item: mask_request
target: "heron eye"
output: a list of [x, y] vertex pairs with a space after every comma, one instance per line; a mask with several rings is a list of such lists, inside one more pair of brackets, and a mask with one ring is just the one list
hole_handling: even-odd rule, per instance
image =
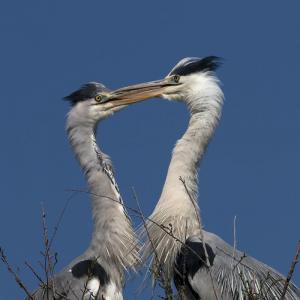
[[99, 94], [95, 96], [95, 101], [100, 102], [101, 102], [102, 98], [103, 100], [103, 95]]
[[180, 80], [180, 76], [178, 75], [174, 75], [173, 78], [172, 78], [175, 83], [178, 83]]

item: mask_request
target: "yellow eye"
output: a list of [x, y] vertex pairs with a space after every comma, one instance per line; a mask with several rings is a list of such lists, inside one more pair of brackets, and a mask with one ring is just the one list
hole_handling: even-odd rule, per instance
[[174, 75], [172, 78], [175, 83], [178, 83], [180, 80], [180, 76], [178, 75]]
[[101, 101], [103, 98], [104, 97], [100, 94], [99, 94], [95, 96], [95, 101], [100, 102], [101, 102]]

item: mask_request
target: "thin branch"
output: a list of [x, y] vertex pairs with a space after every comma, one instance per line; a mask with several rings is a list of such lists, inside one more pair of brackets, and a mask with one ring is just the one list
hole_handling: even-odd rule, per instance
[[299, 239], [295, 255], [292, 262], [288, 275], [286, 279], [285, 283], [281, 297], [281, 300], [284, 300], [285, 295], [287, 291], [290, 281], [292, 278], [295, 268], [295, 267], [298, 262], [298, 260], [300, 252], [300, 241]]
[[0, 246], [0, 257], [2, 261], [6, 266], [9, 272], [13, 275], [15, 280], [20, 287], [26, 294], [29, 299], [34, 300], [34, 299], [24, 284], [21, 280], [19, 276], [17, 274], [13, 269], [9, 263], [3, 249]]
[[[243, 254], [237, 262], [233, 269], [232, 270], [232, 274], [238, 266], [238, 265], [242, 264], [242, 260], [247, 257], [245, 253], [243, 253]], [[234, 255], [232, 256], [233, 260], [235, 260], [235, 256]]]
[[[233, 246], [232, 263], [233, 263], [235, 259], [237, 247], [237, 241], [236, 226], [237, 216], [234, 216], [233, 229]], [[246, 259], [246, 255], [244, 252], [243, 254], [235, 265], [232, 270], [232, 273], [239, 265], [245, 257]]]
[[45, 283], [34, 269], [29, 263], [25, 261], [25, 264], [35, 276], [42, 285], [45, 285]]
[[210, 262], [209, 260], [207, 251], [204, 239], [204, 236], [202, 228], [202, 223], [200, 217], [199, 210], [194, 199], [192, 197], [187, 187], [185, 180], [180, 176], [179, 179], [182, 183], [189, 198], [193, 205], [196, 216], [198, 221], [199, 227], [202, 243], [204, 250], [205, 254], [206, 264], [210, 267], [211, 267]]
[[213, 278], [211, 272], [211, 265], [209, 259], [207, 250], [204, 238], [203, 230], [199, 212], [199, 208], [197, 207], [196, 202], [191, 195], [187, 187], [185, 180], [180, 176], [179, 179], [182, 183], [189, 198], [193, 205], [198, 221], [200, 231], [200, 235], [202, 240], [202, 243], [204, 250], [206, 262], [207, 267], [208, 265], [209, 273], [210, 277], [214, 294], [216, 300], [218, 300], [218, 298], [216, 290], [214, 285]]
[[68, 198], [66, 201], [64, 206], [60, 214], [57, 222], [55, 226], [54, 225], [54, 230], [51, 238], [49, 244], [49, 249], [51, 249], [52, 244], [56, 235], [63, 218], [66, 210], [69, 204], [72, 199], [78, 192], [76, 191], [74, 191]]
[[200, 229], [201, 232], [202, 228], [202, 224], [199, 212], [199, 209], [197, 205], [196, 206], [196, 201], [195, 201], [190, 193], [189, 189], [188, 189], [185, 181], [180, 175], [179, 179], [182, 183], [189, 198], [193, 205], [196, 216], [197, 217]]
[[43, 255], [44, 259], [43, 265], [43, 269], [45, 274], [46, 282], [46, 296], [48, 300], [49, 298], [49, 283], [50, 277], [49, 279], [50, 263], [49, 244], [48, 234], [48, 230], [47, 226], [45, 209], [44, 208], [43, 203], [41, 203], [42, 209], [42, 222], [43, 232], [43, 236], [45, 251], [42, 255]]
[[[154, 253], [154, 255], [158, 265], [158, 272], [160, 272], [164, 273], [164, 271], [162, 267], [161, 266], [160, 260], [159, 260], [157, 252], [152, 240], [151, 240], [149, 232], [147, 226], [146, 219], [142, 211], [139, 200], [137, 196], [137, 194], [133, 186], [132, 189], [132, 190], [134, 198], [137, 204], [138, 210], [142, 219], [143, 225], [145, 229], [147, 236], [149, 240]], [[173, 295], [172, 289], [165, 281], [165, 276], [161, 277], [163, 278], [162, 284], [163, 284], [166, 295], [166, 299], [172, 299], [172, 293]], [[171, 296], [170, 294], [171, 292]]]
[[236, 264], [240, 264], [245, 267], [254, 272], [255, 272], [255, 270], [247, 265], [243, 263], [242, 264], [242, 260], [248, 256], [246, 255], [245, 251], [240, 259], [238, 259], [232, 256], [232, 254], [228, 253], [221, 248], [220, 247], [216, 247], [219, 251], [231, 258], [235, 261], [238, 263]]
[[233, 240], [234, 238], [233, 245], [233, 257], [235, 257], [237, 246], [237, 241], [236, 228], [236, 224], [237, 216], [234, 216], [233, 229]]

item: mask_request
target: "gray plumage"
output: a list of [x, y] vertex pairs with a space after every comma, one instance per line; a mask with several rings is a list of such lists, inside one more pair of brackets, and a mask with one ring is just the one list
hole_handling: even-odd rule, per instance
[[[200, 218], [200, 212], [197, 201], [198, 195], [198, 187], [197, 168], [218, 123], [221, 113], [224, 97], [214, 72], [220, 61], [215, 57], [208, 57], [203, 59], [195, 58], [186, 58], [180, 61], [163, 80], [145, 84], [152, 87], [158, 85], [156, 96], [185, 102], [190, 112], [190, 119], [188, 127], [181, 139], [176, 143], [161, 196], [154, 210], [142, 231], [143, 237], [147, 240], [143, 250], [144, 259], [151, 257], [151, 268], [157, 277], [170, 284], [174, 278], [180, 299], [223, 300], [231, 299], [238, 300], [250, 299], [248, 293], [250, 289], [254, 294], [264, 293], [267, 300], [279, 299], [284, 285], [285, 277], [270, 267], [248, 256], [242, 258], [243, 253], [236, 251], [219, 237], [202, 229]], [[299, 300], [300, 294], [299, 289], [291, 282], [285, 300]], [[195, 249], [192, 253], [190, 248]], [[202, 257], [202, 261], [198, 259]]]
[[[280, 299], [285, 282], [285, 277], [274, 269], [240, 251], [235, 249], [215, 234], [203, 230], [203, 240], [198, 236], [192, 236], [188, 238], [177, 257], [175, 264], [175, 268], [174, 281], [181, 298], [187, 297], [187, 299], [203, 299], [236, 300], [253, 299], [249, 295], [261, 297], [257, 299], [272, 300]], [[300, 295], [299, 290], [293, 283], [291, 283], [284, 299], [300, 300]], [[205, 241], [205, 246], [208, 253], [208, 258], [211, 258], [210, 267], [207, 267], [203, 241]]]
[[137, 239], [125, 210], [114, 175], [112, 164], [109, 156], [102, 152], [96, 142], [95, 132], [98, 122], [124, 107], [125, 105], [113, 106], [115, 102], [102, 104], [94, 98], [99, 94], [108, 95], [109, 91], [102, 85], [98, 83], [89, 83], [65, 98], [73, 104], [73, 106], [67, 117], [67, 128], [68, 138], [87, 180], [91, 199], [94, 228], [91, 241], [87, 250], [80, 256], [75, 259], [65, 268], [51, 279], [49, 289], [42, 287], [34, 293], [33, 298], [37, 300], [48, 299], [84, 299], [119, 300], [123, 299], [122, 290], [124, 283], [124, 272], [128, 269], [133, 268], [139, 260]]

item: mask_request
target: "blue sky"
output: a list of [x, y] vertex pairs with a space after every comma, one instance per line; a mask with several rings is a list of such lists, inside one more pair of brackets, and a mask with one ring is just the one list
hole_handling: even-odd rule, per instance
[[[249, 2], [233, 1], [110, 1], [12, 1], [0, 3], [1, 53], [0, 57], [1, 95], [0, 126], [1, 145], [0, 168], [1, 183], [0, 243], [14, 266], [20, 268], [20, 275], [31, 289], [38, 285], [24, 266], [24, 260], [36, 266], [42, 246], [41, 201], [45, 205], [50, 230], [54, 226], [65, 203], [71, 193], [67, 190], [85, 188], [85, 182], [66, 139], [65, 118], [70, 106], [60, 99], [87, 81], [100, 81], [111, 88], [162, 78], [179, 59], [188, 56], [218, 55], [226, 59], [218, 74], [223, 84], [226, 100], [220, 125], [208, 149], [200, 171], [200, 200], [202, 219], [207, 230], [215, 232], [230, 243], [233, 239], [233, 219], [236, 214], [238, 247], [282, 272], [287, 274], [300, 234], [300, 198], [299, 183], [300, 123], [299, 78], [300, 64], [299, 13], [300, 5], [298, 1], [253, 1]], [[188, 115], [184, 105], [160, 100], [153, 100], [128, 108], [101, 124], [98, 136], [104, 151], [112, 156], [123, 197], [129, 206], [137, 207], [130, 187], [135, 187], [145, 213], [150, 214], [160, 194], [173, 145], [187, 126]], [[89, 200], [86, 194], [77, 194], [69, 204], [53, 246], [59, 255], [58, 270], [82, 252], [89, 243], [91, 228]], [[0, 264], [0, 294], [2, 299], [22, 299], [23, 294], [5, 269]], [[125, 293], [125, 299], [133, 299], [141, 280], [138, 276], [128, 281]], [[300, 272], [297, 266], [294, 276], [295, 283], [300, 284]], [[144, 291], [143, 300], [150, 297], [149, 291]]]

